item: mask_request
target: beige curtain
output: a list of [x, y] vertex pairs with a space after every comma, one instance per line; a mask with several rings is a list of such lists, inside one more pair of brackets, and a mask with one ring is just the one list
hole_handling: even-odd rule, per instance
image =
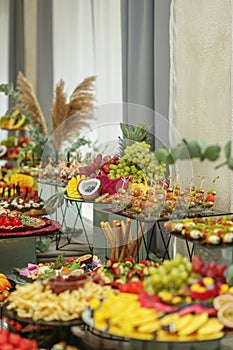
[[[232, 89], [231, 85], [232, 67], [232, 0], [173, 0], [171, 7], [170, 30], [171, 63], [170, 80], [170, 120], [181, 135], [189, 140], [203, 138], [207, 144], [218, 144], [223, 146], [231, 139], [232, 131], [232, 118], [231, 114], [232, 104]], [[231, 181], [231, 172], [226, 166], [217, 171], [214, 167], [218, 164], [207, 161], [202, 162], [198, 161], [193, 162], [193, 170], [194, 176], [198, 175], [205, 176], [204, 184], [207, 188], [214, 186], [217, 191], [217, 201], [218, 207], [229, 211], [230, 205]], [[220, 178], [214, 185], [211, 181], [219, 174]]]
[[[170, 29], [171, 68], [170, 73], [170, 109], [169, 113], [170, 121], [184, 138], [191, 140], [198, 138], [204, 139], [207, 144], [218, 144], [223, 147], [232, 137], [232, 0], [173, 0], [171, 6]], [[222, 161], [213, 162], [194, 160], [192, 164], [192, 171], [194, 176], [205, 176], [204, 186], [207, 190], [213, 187], [217, 192], [217, 207], [224, 210], [230, 210], [231, 201], [232, 173], [226, 166], [216, 170], [215, 166]], [[211, 181], [217, 176], [221, 177], [214, 185]], [[186, 175], [183, 171], [182, 176], [189, 176], [191, 172], [187, 167]]]

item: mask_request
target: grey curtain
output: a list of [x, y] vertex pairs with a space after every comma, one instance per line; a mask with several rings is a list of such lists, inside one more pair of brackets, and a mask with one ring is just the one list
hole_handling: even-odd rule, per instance
[[[169, 28], [170, 6], [171, 0], [121, 0], [122, 24], [122, 62], [123, 84], [123, 119], [124, 123], [135, 125], [143, 121], [147, 124], [151, 125], [151, 133], [154, 137], [154, 147], [168, 146], [169, 125], [168, 121], [169, 101], [169, 68], [170, 64], [169, 55]], [[164, 245], [155, 222], [147, 233], [148, 242], [151, 242], [150, 250], [154, 253], [158, 249], [164, 255]]]
[[9, 65], [9, 81], [15, 85], [18, 73], [21, 70], [24, 74], [24, 63], [25, 65], [24, 58], [24, 0], [10, 0], [10, 17], [9, 24], [10, 28], [9, 35], [10, 35], [9, 42], [9, 58], [10, 56]]
[[52, 127], [49, 123], [51, 119], [51, 111], [53, 96], [53, 61], [52, 38], [52, 0], [39, 0], [37, 3], [37, 12], [38, 16], [37, 21], [37, 96], [42, 110], [48, 125], [49, 130]]
[[[166, 119], [168, 119], [169, 103], [169, 29], [170, 4], [171, 0], [122, 0], [121, 4], [122, 20], [122, 61], [123, 83], [123, 102], [135, 104], [141, 107], [124, 107], [124, 123], [135, 124], [143, 120], [147, 123], [151, 125], [151, 132], [155, 134], [156, 128], [163, 129], [164, 137], [168, 139], [168, 128], [168, 124], [162, 122], [155, 117], [154, 111], [158, 112]], [[143, 109], [142, 106], [150, 109], [151, 111]], [[138, 114], [135, 109], [139, 110]]]

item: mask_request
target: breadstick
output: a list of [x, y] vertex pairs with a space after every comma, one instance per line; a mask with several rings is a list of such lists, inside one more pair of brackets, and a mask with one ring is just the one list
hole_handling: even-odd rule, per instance
[[113, 254], [114, 253], [113, 250], [113, 246], [112, 248], [113, 243], [112, 240], [111, 233], [108, 228], [106, 224], [107, 224], [107, 222], [103, 222], [103, 220], [100, 224], [101, 227], [104, 232], [106, 239], [107, 239], [109, 248], [111, 252], [110, 257], [112, 259], [114, 259]]
[[116, 259], [119, 260], [120, 252], [120, 247], [122, 243], [121, 244], [122, 240], [121, 225], [121, 224], [119, 220], [113, 220], [114, 233], [115, 243], [116, 255]]
[[124, 225], [125, 232], [124, 237], [124, 244], [121, 251], [120, 260], [122, 260], [126, 257], [128, 257], [130, 256], [130, 252], [131, 250], [129, 246], [129, 241], [133, 240], [132, 239], [131, 226], [131, 219], [127, 218], [126, 221], [126, 225]]
[[134, 249], [132, 251], [132, 256], [136, 258], [138, 256], [142, 240], [142, 235], [143, 237], [144, 232], [143, 232], [145, 228], [145, 222], [140, 222], [138, 230], [138, 233], [137, 238], [134, 242]]
[[105, 226], [107, 230], [109, 235], [110, 235], [111, 239], [111, 250], [112, 254], [111, 255], [111, 259], [116, 259], [116, 249], [114, 237], [114, 231], [113, 233], [112, 228], [109, 222], [107, 222], [109, 221], [105, 222]]

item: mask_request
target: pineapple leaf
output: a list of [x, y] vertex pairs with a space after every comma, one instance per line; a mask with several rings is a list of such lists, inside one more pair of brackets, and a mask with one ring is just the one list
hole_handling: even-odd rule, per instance
[[130, 145], [134, 142], [140, 142], [144, 141], [148, 143], [150, 143], [152, 138], [151, 137], [149, 133], [151, 126], [144, 123], [140, 123], [136, 125], [132, 125], [128, 124], [120, 123], [120, 127], [122, 132], [122, 137], [119, 137], [119, 156], [123, 156], [125, 148], [129, 145]]

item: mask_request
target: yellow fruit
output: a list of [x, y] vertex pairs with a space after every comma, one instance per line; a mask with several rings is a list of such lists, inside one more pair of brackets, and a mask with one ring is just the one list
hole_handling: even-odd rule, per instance
[[160, 322], [158, 321], [155, 321], [151, 322], [144, 324], [141, 325], [137, 328], [138, 332], [143, 333], [152, 333], [156, 331], [160, 328]]
[[201, 334], [197, 334], [197, 340], [206, 340], [219, 339], [223, 337], [224, 336], [224, 332], [220, 332], [222, 331], [215, 333], [203, 334], [205, 335]]
[[32, 176], [18, 173], [14, 173], [16, 174], [12, 174], [10, 180], [10, 184], [18, 185], [19, 183], [19, 186], [24, 186], [28, 188], [34, 187], [33, 186], [34, 180]]
[[77, 189], [78, 184], [77, 179], [76, 177], [72, 177], [74, 178], [70, 178], [72, 179], [68, 181], [67, 188], [66, 187], [68, 197], [71, 198], [75, 199], [82, 198], [82, 197]]
[[19, 111], [20, 110], [15, 110], [12, 114], [9, 119], [8, 126], [9, 129], [14, 130], [19, 129], [25, 124], [26, 120], [26, 116]]
[[223, 328], [224, 327], [222, 323], [216, 318], [209, 318], [207, 322], [201, 327], [198, 329], [197, 333], [200, 335], [204, 335], [208, 334], [219, 333]]
[[230, 289], [228, 284], [222, 284], [220, 288], [220, 290], [219, 294], [225, 294], [229, 292], [229, 288]]
[[184, 325], [182, 329], [179, 330], [179, 335], [181, 336], [185, 336], [190, 335], [195, 332], [201, 327], [208, 321], [208, 315], [207, 313], [203, 313], [201, 314], [197, 314], [191, 317], [193, 318], [186, 324], [186, 326]]
[[193, 316], [192, 314], [186, 314], [186, 315], [179, 317], [178, 318], [174, 320], [174, 331], [177, 332], [182, 331], [185, 327], [185, 326], [190, 324], [192, 322]]
[[173, 313], [169, 314], [165, 316], [162, 318], [161, 318], [160, 322], [161, 326], [167, 326], [172, 323], [179, 318], [179, 317], [178, 313]]

